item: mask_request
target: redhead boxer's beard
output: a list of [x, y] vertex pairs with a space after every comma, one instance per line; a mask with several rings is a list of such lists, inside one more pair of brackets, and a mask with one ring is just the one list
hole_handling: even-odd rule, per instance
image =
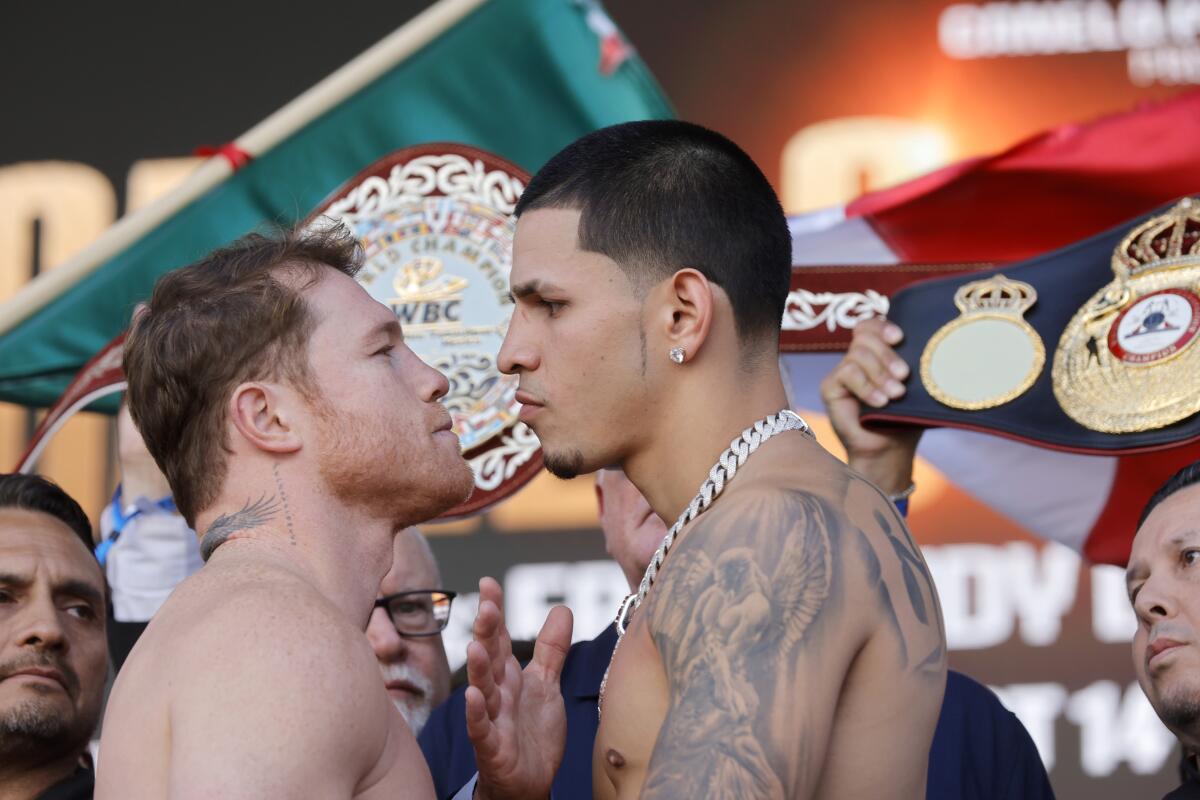
[[[320, 474], [330, 493], [345, 505], [366, 509], [374, 516], [393, 519], [405, 525], [429, 519], [465, 500], [474, 486], [473, 474], [464, 460], [450, 466], [440, 463], [446, 459], [431, 457], [428, 436], [420, 436], [421, 432], [400, 430], [372, 422], [385, 416], [367, 418], [354, 412], [334, 409], [322, 398], [313, 399], [313, 409], [320, 422], [317, 445]], [[405, 440], [406, 431], [420, 437], [417, 441]]]

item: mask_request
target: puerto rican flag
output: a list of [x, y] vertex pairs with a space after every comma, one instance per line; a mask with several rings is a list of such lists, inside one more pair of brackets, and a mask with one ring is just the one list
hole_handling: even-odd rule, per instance
[[[966, 160], [892, 188], [864, 195], [846, 206], [792, 217], [794, 289], [788, 312], [793, 328], [818, 335], [806, 346], [788, 348], [789, 319], [785, 319], [784, 350], [841, 350], [855, 321], [886, 311], [886, 295], [911, 279], [1023, 260], [1091, 236], [1180, 196], [1200, 191], [1200, 92], [1190, 92], [1168, 101], [1085, 124], [1066, 125], [1030, 138], [997, 155]], [[1125, 564], [1137, 519], [1150, 495], [1178, 468], [1200, 458], [1200, 446], [1134, 456], [1104, 457], [1060, 452], [969, 431], [937, 428], [924, 434], [918, 455], [963, 491], [1031, 533], [1067, 545], [1096, 562]], [[817, 385], [841, 356], [834, 353], [791, 353], [783, 356], [797, 408], [821, 411]], [[816, 307], [812, 293], [803, 291], [809, 278], [823, 290]], [[843, 291], [829, 292], [831, 277]]]

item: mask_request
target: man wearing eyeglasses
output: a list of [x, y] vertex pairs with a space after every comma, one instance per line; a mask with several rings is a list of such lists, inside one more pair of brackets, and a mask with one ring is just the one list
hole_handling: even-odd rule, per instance
[[367, 635], [378, 661], [389, 696], [415, 735], [419, 734], [433, 710], [448, 697], [450, 690], [450, 671], [441, 633], [448, 622], [455, 593], [442, 590], [439, 570], [429, 545], [417, 528], [407, 528], [395, 536], [392, 567], [380, 584], [380, 593], [367, 626]]

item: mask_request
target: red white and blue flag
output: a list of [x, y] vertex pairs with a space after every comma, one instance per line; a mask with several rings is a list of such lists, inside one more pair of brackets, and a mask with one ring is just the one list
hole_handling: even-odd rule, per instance
[[[794, 289], [785, 320], [784, 347], [796, 406], [821, 410], [816, 385], [841, 357], [833, 351], [842, 350], [856, 321], [886, 311], [888, 294], [915, 280], [1020, 261], [1097, 234], [1180, 196], [1200, 192], [1200, 93], [1194, 91], [1165, 102], [1084, 124], [1066, 125], [1028, 139], [999, 154], [960, 162], [890, 189], [870, 193], [843, 207], [792, 217]], [[1035, 535], [1071, 546], [1094, 561], [1124, 564], [1140, 510], [1154, 490], [1179, 467], [1200, 458], [1200, 447], [1188, 447], [1137, 456], [1103, 457], [1060, 452], [969, 431], [939, 428], [924, 435], [918, 454], [962, 490]]]

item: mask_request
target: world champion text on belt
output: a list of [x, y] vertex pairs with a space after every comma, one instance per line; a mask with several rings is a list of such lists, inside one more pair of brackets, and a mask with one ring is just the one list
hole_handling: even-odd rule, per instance
[[402, 326], [406, 343], [421, 359], [447, 376], [451, 388], [442, 402], [450, 412], [464, 454], [475, 473], [476, 489], [469, 501], [442, 516], [449, 519], [480, 512], [511, 494], [535, 475], [542, 465], [540, 444], [532, 430], [518, 420], [517, 378], [499, 373], [497, 358], [512, 312], [509, 282], [515, 221], [511, 214], [530, 177], [524, 171], [495, 155], [458, 143], [433, 143], [399, 150], [371, 165], [334, 192], [308, 220], [309, 225], [346, 224], [364, 247], [365, 263], [356, 278], [371, 296], [391, 309]]

